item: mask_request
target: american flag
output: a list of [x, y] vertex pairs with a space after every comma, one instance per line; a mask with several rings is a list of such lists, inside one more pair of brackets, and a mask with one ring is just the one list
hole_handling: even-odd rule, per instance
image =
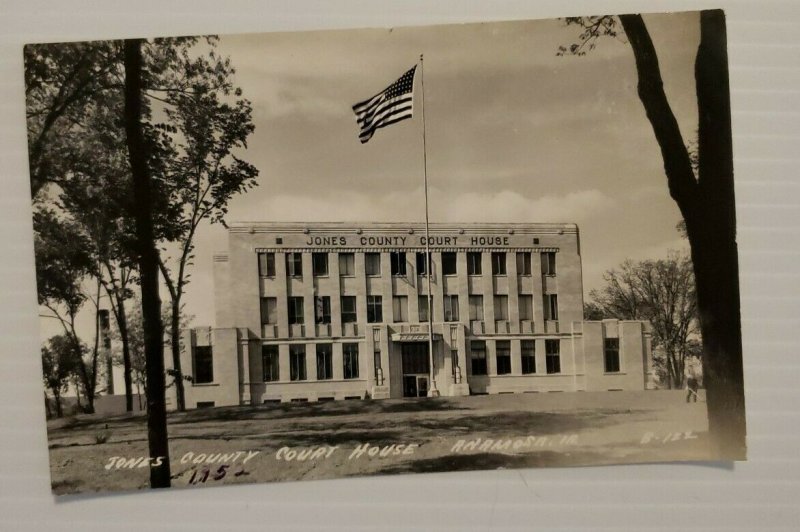
[[367, 142], [374, 134], [377, 129], [381, 128], [412, 117], [413, 107], [413, 90], [416, 65], [404, 74], [396, 81], [381, 92], [374, 96], [353, 106], [360, 129], [359, 138], [362, 144]]

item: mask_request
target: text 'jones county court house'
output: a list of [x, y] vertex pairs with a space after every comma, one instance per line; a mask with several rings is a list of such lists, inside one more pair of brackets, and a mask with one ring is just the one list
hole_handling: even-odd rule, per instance
[[186, 407], [233, 405], [283, 401], [312, 401], [357, 398], [423, 397], [434, 387], [443, 396], [492, 393], [644, 389], [651, 366], [650, 325], [639, 321], [584, 322], [579, 232], [575, 224], [431, 224], [430, 230], [433, 357], [429, 354], [428, 295], [424, 223], [242, 223], [230, 225], [228, 252], [214, 256], [216, 328], [201, 327], [183, 331], [182, 352], [184, 373], [192, 375], [193, 382], [186, 384]]

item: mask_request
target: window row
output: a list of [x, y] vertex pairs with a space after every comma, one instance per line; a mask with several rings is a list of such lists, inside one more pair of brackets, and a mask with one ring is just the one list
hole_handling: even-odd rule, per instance
[[[486, 342], [482, 340], [472, 340], [470, 344], [471, 373], [473, 376], [488, 375], [487, 353]], [[497, 340], [495, 344], [495, 366], [497, 375], [506, 375], [511, 373], [511, 346], [509, 340]], [[545, 344], [545, 369], [547, 374], [557, 374], [561, 372], [560, 355], [560, 339], [546, 339]], [[536, 373], [536, 356], [534, 340], [521, 340], [521, 374], [526, 375]]]
[[[390, 252], [390, 271], [393, 276], [408, 276], [407, 252]], [[258, 256], [259, 276], [264, 277], [275, 277], [275, 252], [260, 252]], [[302, 267], [303, 253], [297, 252], [286, 253], [286, 272], [288, 277], [302, 278]], [[316, 252], [311, 254], [312, 272], [314, 277], [329, 276], [328, 253]], [[339, 276], [355, 276], [355, 253], [338, 253]], [[364, 253], [365, 259], [365, 272], [367, 276], [381, 276], [381, 254], [373, 252]], [[502, 276], [507, 274], [506, 260], [507, 254], [503, 252], [491, 252], [491, 267], [492, 275]], [[457, 252], [442, 252], [442, 275], [457, 275]], [[482, 252], [467, 252], [467, 275], [482, 275]], [[541, 275], [556, 275], [556, 252], [542, 252], [541, 257]], [[531, 276], [531, 252], [516, 252], [517, 275]], [[427, 275], [426, 253], [416, 252], [416, 271], [418, 275]]]
[[[314, 319], [317, 324], [331, 324], [331, 296], [314, 296]], [[261, 325], [277, 325], [277, 298], [264, 296], [261, 300]], [[367, 295], [366, 299], [368, 323], [383, 323], [383, 296]], [[289, 297], [287, 313], [289, 325], [305, 323], [303, 297]], [[397, 323], [409, 323], [408, 296], [393, 296], [392, 301], [393, 321]], [[357, 321], [357, 309], [356, 296], [341, 296], [341, 323], [353, 323]], [[444, 322], [460, 322], [458, 295], [443, 295]], [[484, 299], [482, 295], [469, 295], [469, 321], [484, 321]], [[519, 321], [533, 321], [533, 295], [518, 295], [518, 309]], [[494, 319], [498, 321], [509, 321], [508, 295], [495, 295], [493, 299]], [[544, 294], [543, 299], [543, 319], [548, 320], [558, 320], [558, 302], [556, 294]], [[428, 321], [430, 303], [427, 296], [418, 296], [418, 319], [422, 324]]]
[[[315, 351], [316, 369], [316, 380], [333, 380], [333, 367], [332, 344], [311, 344], [307, 346], [303, 344], [289, 345], [289, 376], [291, 381], [307, 381], [306, 347], [310, 347]], [[279, 349], [277, 345], [262, 345], [263, 382], [274, 382], [280, 380], [280, 372]], [[343, 343], [342, 347], [343, 351], [343, 379], [357, 379], [359, 375], [359, 364], [358, 359], [359, 355], [358, 344], [354, 343]]]

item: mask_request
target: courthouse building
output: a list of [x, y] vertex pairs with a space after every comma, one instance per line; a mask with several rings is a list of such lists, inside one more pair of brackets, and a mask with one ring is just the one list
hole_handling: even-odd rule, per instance
[[[185, 387], [187, 408], [272, 402], [466, 395], [480, 394], [644, 389], [651, 366], [650, 325], [639, 321], [583, 322], [582, 276], [579, 233], [575, 224], [431, 224], [429, 231], [430, 265], [426, 260], [426, 231], [423, 223], [241, 223], [230, 225], [227, 253], [214, 255], [216, 327], [185, 330], [182, 337], [182, 364], [184, 373], [193, 375]], [[429, 317], [427, 267], [430, 271], [431, 321]], [[429, 325], [432, 329], [433, 354], [429, 350]]]

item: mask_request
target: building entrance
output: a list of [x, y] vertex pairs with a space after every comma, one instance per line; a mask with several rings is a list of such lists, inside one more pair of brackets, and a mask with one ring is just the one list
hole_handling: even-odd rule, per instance
[[402, 344], [403, 397], [426, 397], [428, 393], [430, 367], [428, 345], [426, 342], [410, 342]]

